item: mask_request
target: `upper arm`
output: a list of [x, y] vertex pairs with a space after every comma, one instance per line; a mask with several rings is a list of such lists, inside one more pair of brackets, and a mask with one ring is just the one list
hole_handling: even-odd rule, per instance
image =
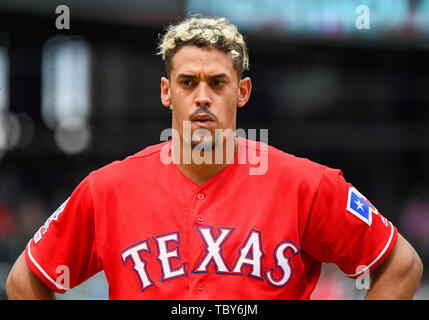
[[397, 240], [397, 228], [389, 221], [354, 187], [346, 181], [339, 170], [326, 168], [310, 210], [302, 237], [302, 249], [318, 261], [335, 264], [349, 277], [354, 279], [362, 275], [366, 270], [373, 271], [387, 258], [392, 251]]
[[54, 292], [43, 283], [33, 272], [28, 265], [25, 259], [25, 252], [22, 252], [14, 264], [8, 276], [7, 281], [6, 287], [8, 298], [13, 300], [18, 299], [24, 299], [28, 300], [37, 299], [54, 299], [55, 297]]
[[391, 253], [381, 265], [371, 273], [372, 283], [371, 288], [366, 298], [369, 299], [412, 299], [418, 288], [423, 270], [423, 265], [417, 253], [411, 245], [402, 235], [398, 234], [397, 242]]
[[58, 293], [64, 293], [78, 285], [101, 270], [102, 264], [97, 250], [95, 220], [89, 178], [85, 178], [78, 186], [71, 195], [46, 221], [27, 244], [25, 251], [25, 260], [28, 266], [41, 281], [52, 290]]

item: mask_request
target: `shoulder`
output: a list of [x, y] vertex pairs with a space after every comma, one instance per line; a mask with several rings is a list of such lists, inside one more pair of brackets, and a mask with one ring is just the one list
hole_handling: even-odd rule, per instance
[[327, 167], [326, 165], [318, 163], [308, 158], [295, 155], [278, 149], [274, 147], [270, 146], [270, 157], [274, 166], [282, 167], [291, 171], [302, 174], [308, 173], [311, 174], [322, 173]]
[[299, 156], [286, 152], [275, 147], [264, 143], [245, 139], [240, 139], [241, 145], [245, 148], [245, 152], [249, 163], [255, 163], [255, 160], [251, 160], [252, 156], [258, 159], [259, 163], [262, 163], [263, 159], [261, 158], [265, 157], [268, 165], [267, 175], [273, 175], [286, 174], [289, 176], [296, 178], [302, 178], [316, 176], [320, 178], [326, 170], [331, 169], [327, 166], [316, 162], [308, 158]]
[[104, 183], [113, 182], [120, 180], [126, 180], [137, 173], [142, 174], [149, 170], [153, 171], [158, 166], [162, 164], [160, 160], [160, 154], [165, 146], [168, 146], [169, 141], [149, 146], [142, 150], [121, 160], [114, 161], [90, 173], [89, 178], [93, 181]]
[[292, 180], [296, 183], [302, 186], [307, 186], [317, 189], [323, 177], [330, 168], [323, 164], [318, 163], [308, 158], [294, 155], [277, 149], [273, 147], [270, 155], [272, 158], [272, 164], [274, 171], [281, 172], [288, 180]]
[[[252, 155], [258, 159], [256, 166], [260, 166], [265, 161], [267, 169], [263, 175], [259, 176], [254, 176], [254, 180], [259, 183], [268, 183], [277, 186], [283, 190], [295, 190], [302, 191], [306, 194], [315, 194], [323, 181], [328, 181], [330, 185], [335, 185], [339, 180], [339, 176], [343, 176], [341, 170], [330, 167], [324, 164], [319, 163], [305, 157], [301, 157], [281, 150], [273, 146], [260, 142], [251, 141], [251, 140], [242, 139], [241, 143], [245, 148], [247, 155], [249, 167], [253, 166]], [[263, 157], [267, 158], [264, 161]]]

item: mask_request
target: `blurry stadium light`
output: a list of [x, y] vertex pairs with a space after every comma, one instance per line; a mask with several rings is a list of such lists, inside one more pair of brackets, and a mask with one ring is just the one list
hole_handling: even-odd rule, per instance
[[77, 118], [70, 118], [61, 122], [55, 131], [55, 140], [58, 146], [64, 153], [69, 154], [75, 154], [80, 152], [86, 149], [90, 142], [91, 134], [89, 126], [86, 122], [81, 119]]
[[91, 66], [90, 46], [81, 38], [73, 37], [56, 36], [48, 40], [43, 50], [42, 57], [42, 117], [46, 125], [55, 131], [55, 140], [59, 148], [64, 152], [70, 154], [75, 154], [83, 151], [88, 147], [91, 135], [90, 128], [87, 123], [90, 114], [91, 102], [91, 90], [90, 86]]
[[8, 83], [9, 79], [9, 60], [8, 53], [6, 49], [2, 47], [0, 47], [0, 112], [6, 111], [8, 109], [9, 105], [9, 87]]
[[17, 143], [19, 139], [20, 135], [20, 126], [14, 114], [13, 114], [8, 111], [9, 107], [9, 57], [6, 48], [0, 46], [0, 159], [2, 158], [6, 151], [13, 148]]
[[[32, 126], [33, 124], [31, 118], [27, 115], [23, 113], [21, 114], [15, 114], [9, 111], [9, 57], [7, 49], [3, 47], [0, 47], [0, 159], [4, 156], [5, 152], [19, 146], [19, 147], [23, 147], [31, 141], [33, 134]], [[25, 137], [25, 141], [23, 141], [22, 137]]]
[[12, 149], [17, 146], [20, 140], [21, 134], [21, 125], [18, 118], [15, 114], [8, 112], [2, 112], [0, 115], [0, 150], [6, 151]]
[[0, 158], [2, 157], [7, 146], [7, 126], [4, 116], [8, 107], [8, 57], [7, 52], [5, 48], [0, 47]]

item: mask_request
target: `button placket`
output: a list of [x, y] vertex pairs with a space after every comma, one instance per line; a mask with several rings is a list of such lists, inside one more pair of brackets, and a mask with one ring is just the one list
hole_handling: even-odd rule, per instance
[[205, 194], [201, 192], [200, 191], [197, 195], [197, 199], [201, 201], [205, 199]]
[[[197, 191], [194, 195], [194, 202], [193, 200], [194, 208], [193, 206], [194, 214], [194, 227], [198, 227], [206, 223], [206, 216], [204, 212], [206, 207], [205, 202], [203, 201], [207, 201], [206, 196], [206, 194], [202, 191]], [[204, 281], [201, 280], [203, 279], [198, 279], [196, 283], [194, 283], [194, 294], [196, 294], [196, 297], [201, 294], [203, 294], [206, 290], [206, 285]]]
[[[195, 219], [198, 224], [202, 224], [205, 220], [205, 215], [201, 212], [196, 215]], [[197, 203], [205, 200], [206, 198], [206, 196], [204, 192], [201, 191], [196, 194]]]
[[197, 216], [197, 220], [199, 223], [203, 223], [205, 219], [205, 216], [202, 214], [198, 214]]

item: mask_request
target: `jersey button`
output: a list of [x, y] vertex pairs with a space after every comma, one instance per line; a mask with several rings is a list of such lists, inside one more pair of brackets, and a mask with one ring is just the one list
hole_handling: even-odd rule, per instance
[[204, 216], [203, 214], [199, 214], [197, 217], [197, 221], [200, 223], [204, 222], [205, 217]]
[[203, 193], [198, 193], [197, 195], [197, 199], [200, 200], [204, 200], [205, 198], [205, 194]]
[[197, 285], [197, 289], [200, 291], [203, 291], [205, 288], [205, 286], [203, 282], [199, 282]]

